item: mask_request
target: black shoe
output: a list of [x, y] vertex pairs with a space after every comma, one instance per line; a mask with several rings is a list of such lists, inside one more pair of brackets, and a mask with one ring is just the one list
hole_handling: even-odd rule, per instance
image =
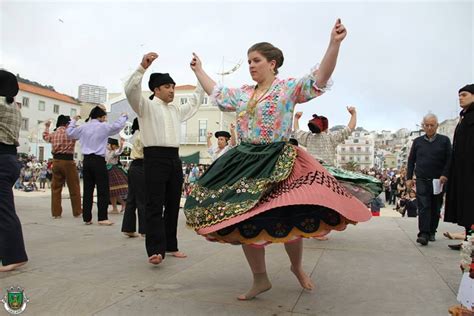
[[423, 235], [418, 236], [417, 240], [416, 241], [416, 242], [422, 244], [420, 245], [424, 245], [424, 246], [428, 244], [428, 240], [429, 240], [428, 236], [427, 236], [423, 234]]
[[462, 246], [462, 244], [455, 244], [453, 245], [448, 245], [449, 248], [453, 250], [460, 250]]
[[432, 242], [436, 241], [435, 236], [435, 234], [430, 234], [429, 239], [430, 242]]

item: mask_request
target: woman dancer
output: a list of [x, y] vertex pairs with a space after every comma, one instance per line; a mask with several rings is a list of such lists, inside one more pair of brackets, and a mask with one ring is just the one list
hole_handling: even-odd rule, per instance
[[112, 205], [113, 210], [109, 212], [112, 214], [119, 214], [117, 207], [117, 200], [121, 205], [121, 211], [119, 212], [124, 212], [127, 203], [123, 200], [127, 198], [128, 190], [128, 181], [126, 172], [122, 168], [119, 164], [119, 158], [123, 151], [124, 140], [122, 138], [120, 141], [120, 147], [118, 140], [113, 138], [109, 138], [108, 141], [106, 155], [106, 164], [108, 172], [110, 201]]
[[243, 250], [253, 274], [253, 284], [248, 292], [239, 296], [239, 300], [249, 300], [272, 287], [266, 272], [264, 244], [275, 242], [284, 243], [291, 263], [291, 269], [304, 289], [313, 290], [314, 284], [302, 267], [303, 237], [325, 236], [330, 230], [344, 230], [349, 223], [365, 221], [371, 218], [368, 208], [350, 194], [310, 155], [303, 150], [288, 143], [291, 132], [292, 118], [295, 104], [307, 102], [323, 93], [334, 70], [341, 42], [346, 36], [345, 28], [338, 19], [331, 33], [330, 43], [319, 69], [313, 69], [310, 74], [298, 80], [290, 79], [282, 80], [276, 77], [279, 68], [283, 63], [283, 54], [279, 49], [268, 43], [257, 43], [248, 50], [249, 73], [257, 85], [245, 85], [238, 89], [217, 86], [202, 68], [200, 59], [194, 54], [191, 66], [201, 84], [216, 105], [223, 111], [235, 111], [237, 115], [237, 133], [241, 143], [219, 158], [198, 181], [186, 202], [185, 211], [188, 225], [210, 240], [234, 244], [242, 244]]

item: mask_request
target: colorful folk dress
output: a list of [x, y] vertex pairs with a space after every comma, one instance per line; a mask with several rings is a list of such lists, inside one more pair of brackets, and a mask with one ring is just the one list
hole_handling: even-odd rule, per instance
[[312, 70], [310, 74], [300, 79], [275, 79], [271, 87], [258, 103], [250, 102], [256, 86], [246, 85], [238, 89], [216, 86], [210, 99], [223, 111], [235, 111], [237, 115], [237, 133], [241, 144], [232, 148], [213, 163], [197, 182], [186, 202], [184, 210], [187, 220], [187, 224], [209, 240], [235, 244], [245, 244], [262, 245], [278, 242], [287, 242], [304, 237], [324, 236], [332, 230], [344, 230], [347, 225], [369, 220], [372, 216], [367, 207], [351, 194], [318, 162], [304, 150], [288, 143], [291, 133], [293, 112], [296, 104], [306, 102], [321, 95], [324, 91], [316, 86], [316, 78], [317, 70]]
[[115, 150], [109, 150], [107, 147], [106, 152], [106, 164], [108, 172], [109, 182], [109, 197], [121, 197], [122, 199], [126, 199], [128, 194], [128, 179], [126, 171], [118, 164], [118, 160], [120, 155], [122, 154], [122, 150], [119, 149]]

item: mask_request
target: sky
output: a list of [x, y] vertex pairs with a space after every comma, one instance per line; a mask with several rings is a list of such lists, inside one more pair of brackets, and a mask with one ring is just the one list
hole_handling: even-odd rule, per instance
[[[349, 123], [346, 105], [356, 106], [358, 115], [358, 125], [368, 130], [397, 130], [401, 128], [416, 129], [425, 114], [430, 112], [436, 114], [440, 121], [456, 117], [459, 112], [457, 93], [459, 88], [474, 81], [474, 1], [347, 1], [343, 2], [295, 1], [211, 1], [201, 2], [179, 1], [27, 1], [0, 0], [0, 67], [33, 81], [54, 86], [57, 91], [77, 97], [78, 86], [85, 83], [103, 86], [110, 92], [122, 92], [124, 82], [139, 64], [144, 53], [157, 52], [159, 57], [145, 74], [143, 88], [147, 89], [148, 76], [153, 72], [169, 72], [178, 85], [195, 84], [196, 79], [189, 66], [192, 52], [198, 54], [207, 73], [216, 80], [235, 87], [252, 83], [247, 64], [247, 49], [256, 42], [268, 41], [283, 50], [285, 61], [279, 72], [279, 78], [300, 77], [308, 73], [312, 67], [320, 62], [328, 45], [330, 32], [337, 18], [341, 18], [348, 31], [348, 35], [341, 45], [338, 61], [333, 77], [334, 85], [326, 94], [309, 102], [297, 105], [296, 110], [304, 113], [301, 122], [307, 121], [313, 113], [328, 116], [330, 126]], [[241, 62], [240, 69], [223, 78], [216, 73], [231, 69]]]

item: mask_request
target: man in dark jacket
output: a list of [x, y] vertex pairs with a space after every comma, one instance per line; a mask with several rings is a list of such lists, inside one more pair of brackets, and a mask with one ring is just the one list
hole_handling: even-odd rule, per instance
[[[474, 204], [473, 200], [474, 192], [474, 187], [473, 183], [474, 179], [474, 84], [469, 84], [459, 90], [459, 102], [462, 109], [460, 113], [460, 118], [454, 134], [452, 160], [449, 175], [449, 183], [447, 187], [447, 194], [445, 208], [445, 214], [444, 221], [455, 223], [466, 228], [466, 238], [471, 232], [472, 226], [474, 223]], [[451, 249], [460, 250], [461, 244], [449, 245]]]
[[414, 140], [408, 159], [407, 174], [407, 186], [411, 189], [413, 173], [416, 175], [416, 189], [418, 209], [418, 222], [419, 230], [417, 242], [423, 245], [427, 245], [429, 241], [435, 241], [435, 234], [438, 226], [443, 197], [442, 190], [435, 191], [435, 187], [444, 185], [448, 179], [451, 151], [451, 143], [448, 137], [437, 133], [438, 123], [437, 117], [433, 114], [429, 114], [424, 117], [422, 125], [425, 135], [419, 137]]

